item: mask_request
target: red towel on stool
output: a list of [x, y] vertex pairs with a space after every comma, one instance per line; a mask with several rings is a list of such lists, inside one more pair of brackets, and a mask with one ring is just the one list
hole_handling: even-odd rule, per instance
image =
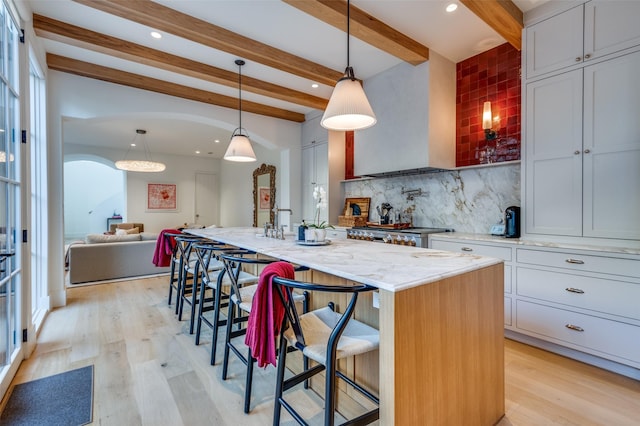
[[276, 359], [275, 338], [278, 333], [285, 313], [285, 309], [280, 298], [275, 292], [272, 282], [274, 276], [292, 279], [296, 278], [293, 266], [289, 263], [280, 261], [272, 263], [266, 266], [260, 275], [257, 289], [253, 299], [247, 327], [245, 342], [250, 348], [253, 356], [257, 361], [258, 367], [265, 367], [269, 364], [276, 365]]
[[174, 229], [163, 229], [160, 233], [157, 239], [152, 262], [156, 267], [165, 267], [170, 266], [174, 245], [175, 247], [175, 240], [173, 237], [165, 238], [165, 233], [181, 234], [181, 231]]

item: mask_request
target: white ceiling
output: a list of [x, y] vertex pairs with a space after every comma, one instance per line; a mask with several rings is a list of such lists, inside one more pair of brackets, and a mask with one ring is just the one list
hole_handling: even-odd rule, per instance
[[[326, 24], [279, 0], [153, 0], [158, 3], [341, 72], [346, 65], [346, 33]], [[455, 0], [352, 0], [352, 4], [454, 62], [460, 61], [504, 43], [504, 39], [461, 3], [454, 13], [445, 12], [445, 6]], [[108, 121], [98, 117], [91, 120], [68, 120], [65, 124], [65, 143], [90, 142], [97, 145], [121, 146], [122, 139], [132, 140], [137, 127], [146, 129], [154, 151], [170, 154], [195, 155], [196, 148], [204, 154], [221, 158], [230, 136], [229, 132], [204, 125], [187, 124], [178, 119], [141, 116]], [[17, 0], [21, 9], [81, 27], [237, 73], [236, 56], [168, 34], [159, 41], [150, 37], [151, 28], [69, 0]], [[47, 39], [42, 39], [47, 52], [234, 97], [238, 94], [236, 89], [132, 62]], [[398, 64], [401, 60], [351, 36], [350, 41], [351, 62], [357, 77], [364, 80]], [[329, 99], [333, 87], [321, 85], [316, 89], [310, 88], [313, 82], [248, 60], [242, 74]], [[249, 100], [305, 114], [312, 112], [311, 108], [243, 91], [243, 100]], [[521, 10], [526, 11], [549, 0], [512, 0]], [[219, 144], [212, 143], [215, 138], [222, 140]]]

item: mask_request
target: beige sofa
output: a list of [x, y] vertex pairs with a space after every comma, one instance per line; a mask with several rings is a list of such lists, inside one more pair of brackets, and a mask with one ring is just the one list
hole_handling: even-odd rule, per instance
[[169, 272], [169, 267], [156, 267], [152, 262], [156, 244], [157, 234], [153, 233], [141, 233], [126, 235], [113, 235], [91, 234], [87, 236], [84, 243], [69, 245], [68, 254], [69, 284], [76, 284], [89, 282], [143, 276], [165, 273]]

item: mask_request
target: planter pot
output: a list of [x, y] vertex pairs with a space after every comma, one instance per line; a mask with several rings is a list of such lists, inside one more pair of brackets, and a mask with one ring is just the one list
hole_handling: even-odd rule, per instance
[[326, 229], [322, 229], [310, 228], [306, 230], [305, 231], [305, 241], [312, 242], [320, 242], [325, 241], [326, 235]]

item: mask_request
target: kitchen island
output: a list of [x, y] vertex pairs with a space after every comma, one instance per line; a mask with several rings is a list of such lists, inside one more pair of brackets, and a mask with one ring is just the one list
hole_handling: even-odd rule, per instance
[[[503, 284], [503, 265], [500, 259], [388, 244], [375, 244], [353, 240], [338, 240], [324, 246], [304, 246], [297, 244], [292, 235], [283, 240], [264, 238], [260, 228], [210, 228], [186, 230], [192, 234], [255, 251], [261, 254], [309, 267], [315, 282], [337, 279], [367, 284], [379, 290], [379, 310], [373, 323], [380, 329], [380, 348], [375, 367], [366, 359], [351, 365], [352, 374], [370, 381], [372, 368], [376, 370], [377, 383], [369, 384], [380, 396], [380, 425], [442, 425], [446, 424], [493, 425], [504, 415]], [[371, 306], [371, 298], [359, 300], [359, 310], [365, 317], [378, 310]]]

